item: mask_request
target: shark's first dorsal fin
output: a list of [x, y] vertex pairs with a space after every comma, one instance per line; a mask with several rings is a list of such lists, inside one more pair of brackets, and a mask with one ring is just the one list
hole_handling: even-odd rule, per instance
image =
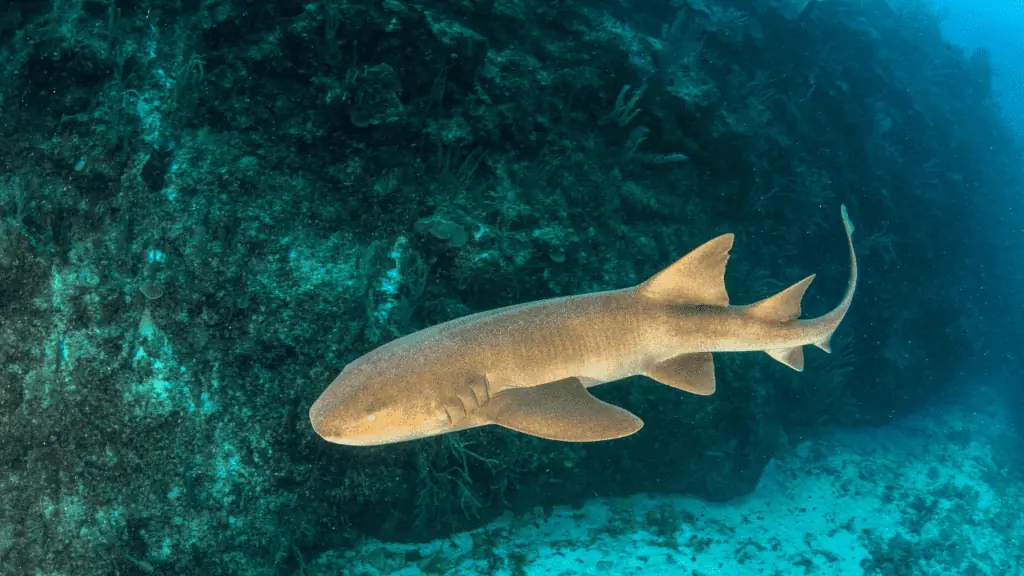
[[734, 238], [732, 233], [722, 235], [709, 241], [692, 251], [639, 286], [638, 293], [642, 296], [660, 301], [671, 302], [728, 306], [729, 300], [724, 281], [725, 269]]
[[745, 310], [748, 315], [764, 320], [782, 322], [787, 322], [797, 319], [801, 314], [801, 301], [809, 285], [815, 279], [813, 274], [780, 292], [756, 303], [749, 305]]
[[490, 422], [516, 431], [547, 439], [571, 442], [588, 442], [615, 439], [633, 434], [643, 426], [643, 422], [636, 416], [621, 408], [604, 402], [591, 395], [578, 378], [568, 378], [539, 386], [506, 390], [494, 395], [481, 411]]

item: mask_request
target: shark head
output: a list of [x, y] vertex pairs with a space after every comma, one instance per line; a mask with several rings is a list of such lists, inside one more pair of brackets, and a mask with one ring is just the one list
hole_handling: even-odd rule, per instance
[[449, 420], [443, 407], [431, 401], [429, 396], [417, 393], [418, 379], [404, 378], [386, 371], [362, 369], [358, 366], [348, 365], [314, 403], [310, 409], [309, 415], [314, 431], [328, 442], [353, 446], [373, 446], [432, 436], [447, 431]]

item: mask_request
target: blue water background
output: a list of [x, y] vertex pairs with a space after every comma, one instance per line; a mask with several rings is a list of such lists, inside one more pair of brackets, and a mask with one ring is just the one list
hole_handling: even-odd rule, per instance
[[967, 47], [969, 51], [982, 45], [990, 51], [995, 72], [993, 87], [998, 96], [997, 101], [1003, 106], [1007, 120], [1013, 127], [1019, 141], [1024, 140], [1024, 3], [1020, 0], [940, 0], [938, 10], [947, 16], [943, 22], [943, 32], [951, 42]]

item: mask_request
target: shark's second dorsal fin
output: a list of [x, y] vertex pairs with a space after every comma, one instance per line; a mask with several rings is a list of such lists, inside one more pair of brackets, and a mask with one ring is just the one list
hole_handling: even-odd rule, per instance
[[734, 235], [730, 233], [715, 238], [695, 249], [639, 286], [638, 293], [642, 296], [659, 301], [723, 306], [728, 306], [729, 300], [724, 281], [725, 270], [729, 257], [729, 251], [733, 245]]
[[745, 312], [749, 315], [764, 320], [782, 322], [787, 322], [797, 319], [801, 314], [801, 305], [802, 299], [809, 285], [816, 276], [812, 274], [799, 282], [776, 294], [746, 307]]

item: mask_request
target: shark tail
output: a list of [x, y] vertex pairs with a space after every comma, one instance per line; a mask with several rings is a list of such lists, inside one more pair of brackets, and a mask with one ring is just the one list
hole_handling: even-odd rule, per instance
[[[747, 307], [746, 313], [751, 316], [765, 321], [781, 323], [787, 323], [798, 319], [801, 314], [802, 297], [816, 276], [812, 274], [782, 291]], [[803, 352], [801, 347], [791, 347], [764, 351], [771, 357], [797, 371], [802, 371], [804, 366]]]
[[[823, 316], [806, 322], [811, 336], [810, 343], [826, 352], [830, 352], [830, 339], [847, 312], [853, 297], [858, 277], [857, 262], [852, 240], [854, 226], [851, 222], [845, 204], [840, 209], [850, 251], [851, 271], [847, 289], [842, 300], [838, 306]], [[795, 322], [801, 314], [801, 302], [807, 288], [814, 279], [813, 274], [777, 294], [749, 306], [746, 313], [763, 320], [778, 322]], [[764, 351], [771, 357], [797, 371], [803, 371], [804, 361], [802, 346]]]

